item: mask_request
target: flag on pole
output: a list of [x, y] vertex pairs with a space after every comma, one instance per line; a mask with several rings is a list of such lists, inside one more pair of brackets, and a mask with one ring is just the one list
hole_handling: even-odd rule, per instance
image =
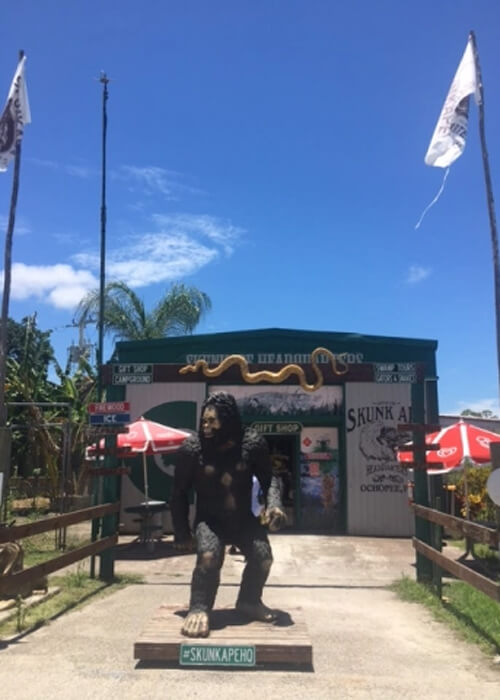
[[446, 98], [425, 157], [425, 163], [430, 166], [446, 168], [454, 162], [464, 151], [468, 124], [469, 100], [471, 94], [475, 93], [477, 103], [479, 103], [479, 96], [477, 75], [472, 41], [469, 36], [466, 48]]
[[24, 55], [20, 60], [9, 91], [5, 107], [0, 117], [0, 171], [6, 171], [9, 163], [15, 154], [16, 146], [21, 140], [23, 135], [24, 125], [31, 122], [31, 117], [24, 73], [26, 58]]

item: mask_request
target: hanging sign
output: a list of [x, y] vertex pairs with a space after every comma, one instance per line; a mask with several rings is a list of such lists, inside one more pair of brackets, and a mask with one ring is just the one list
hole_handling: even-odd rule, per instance
[[395, 363], [374, 363], [374, 381], [378, 383], [417, 383], [417, 370], [416, 363], [410, 362], [399, 362]]
[[112, 364], [112, 384], [115, 385], [138, 384], [150, 384], [153, 380], [153, 364], [134, 363], [128, 364]]
[[89, 414], [98, 414], [121, 413], [130, 413], [130, 403], [126, 401], [116, 401], [114, 402], [105, 402], [93, 403], [89, 404], [88, 409]]
[[302, 424], [298, 422], [294, 421], [292, 422], [253, 422], [250, 427], [257, 432], [261, 434], [270, 434], [291, 435], [300, 433], [302, 429]]
[[125, 424], [130, 423], [130, 413], [107, 413], [105, 414], [89, 414], [89, 423], [91, 426], [100, 425], [110, 426], [111, 425], [121, 425]]

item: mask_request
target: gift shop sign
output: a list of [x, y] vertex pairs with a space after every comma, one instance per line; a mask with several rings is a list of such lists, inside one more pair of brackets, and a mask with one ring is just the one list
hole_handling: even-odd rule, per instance
[[300, 433], [303, 427], [300, 422], [293, 421], [293, 422], [253, 422], [250, 427], [257, 432], [261, 434], [272, 434], [291, 435]]

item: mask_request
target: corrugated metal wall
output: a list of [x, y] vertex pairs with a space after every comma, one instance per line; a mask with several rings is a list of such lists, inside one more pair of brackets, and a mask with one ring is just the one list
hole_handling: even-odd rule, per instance
[[134, 421], [151, 409], [162, 404], [177, 401], [194, 401], [197, 405], [197, 423], [199, 420], [199, 411], [206, 394], [206, 386], [205, 382], [193, 383], [192, 382], [166, 383], [158, 382], [150, 384], [133, 384], [127, 385], [126, 396], [126, 400], [130, 402], [131, 408], [131, 420]]
[[396, 443], [396, 430], [398, 423], [410, 422], [411, 388], [409, 384], [355, 383], [346, 385], [345, 399], [346, 403], [346, 423], [347, 533], [353, 535], [392, 536], [408, 536], [413, 534], [413, 516], [408, 504], [406, 470], [401, 469], [394, 450]]

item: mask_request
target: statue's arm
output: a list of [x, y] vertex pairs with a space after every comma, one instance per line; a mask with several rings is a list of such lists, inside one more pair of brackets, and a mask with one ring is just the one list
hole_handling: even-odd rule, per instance
[[265, 439], [258, 435], [248, 437], [251, 449], [253, 472], [258, 479], [264, 496], [264, 509], [263, 520], [269, 527], [272, 531], [280, 529], [286, 523], [286, 517], [282, 503], [281, 488], [281, 484], [279, 478], [272, 473], [272, 469], [271, 460], [268, 447]]

